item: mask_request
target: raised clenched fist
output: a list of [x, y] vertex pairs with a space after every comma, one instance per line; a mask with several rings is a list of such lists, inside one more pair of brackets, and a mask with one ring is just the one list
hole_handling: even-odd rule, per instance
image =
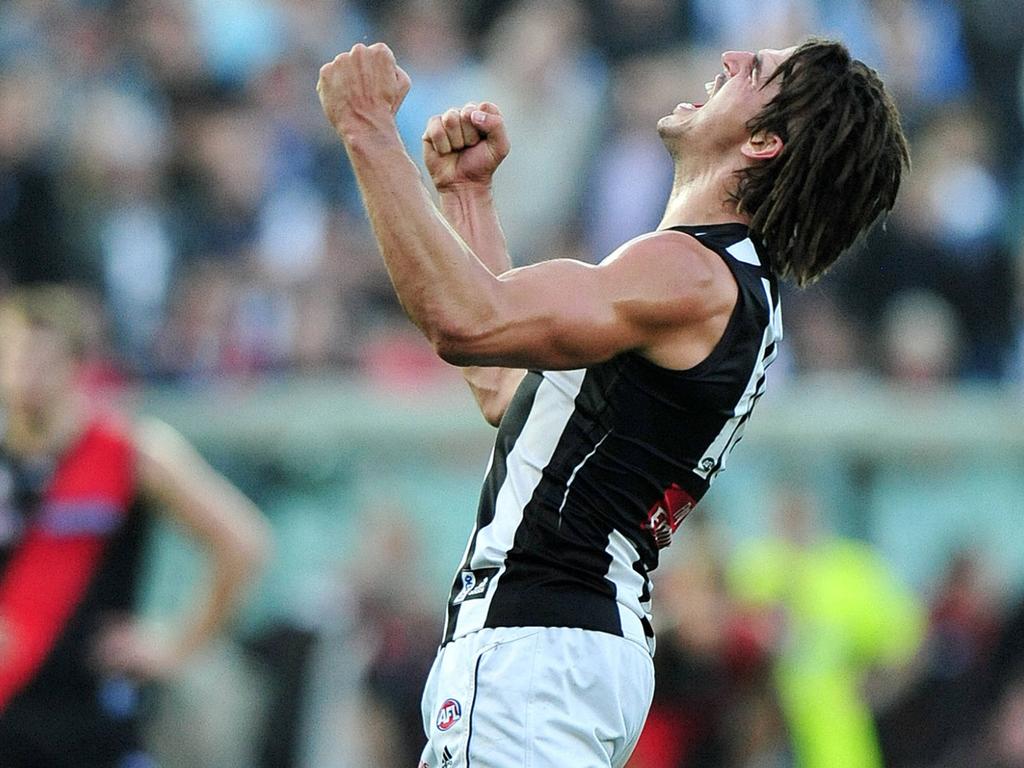
[[497, 106], [489, 102], [467, 104], [461, 109], [449, 109], [443, 114], [430, 117], [423, 138], [424, 162], [436, 188], [442, 192], [464, 184], [489, 185], [494, 172], [509, 152], [510, 146], [503, 118]]
[[380, 42], [368, 46], [357, 44], [349, 51], [338, 55], [320, 69], [317, 90], [324, 113], [343, 139], [355, 132], [367, 128], [379, 128], [393, 118], [411, 86], [409, 76], [397, 65], [394, 55], [388, 46]]

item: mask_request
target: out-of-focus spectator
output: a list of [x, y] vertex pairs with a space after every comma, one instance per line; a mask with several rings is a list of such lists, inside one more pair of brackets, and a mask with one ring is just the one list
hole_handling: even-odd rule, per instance
[[901, 766], [970, 763], [969, 755], [981, 745], [975, 740], [985, 729], [985, 712], [995, 701], [995, 694], [987, 688], [987, 672], [1000, 632], [1000, 607], [996, 599], [997, 594], [976, 553], [963, 551], [952, 558], [931, 602], [928, 632], [918, 660], [915, 677], [894, 701], [889, 702], [880, 715], [880, 729], [887, 765]]
[[859, 326], [831, 292], [812, 288], [798, 294], [793, 291], [786, 306], [787, 335], [787, 346], [799, 370], [806, 375], [829, 374], [861, 374], [870, 368], [871, 359], [867, 354]]
[[[692, 24], [690, 2], [677, 0], [593, 0], [591, 7], [593, 11], [593, 37], [595, 43], [613, 63], [641, 56], [655, 56], [672, 52], [689, 41]], [[633, 83], [647, 82], [641, 78]]]
[[693, 0], [693, 10], [695, 21], [695, 32], [694, 39], [712, 47], [727, 50], [758, 50], [762, 48], [777, 48], [792, 44], [815, 30], [818, 10], [814, 0], [741, 0], [725, 3], [714, 0]]
[[873, 667], [907, 664], [920, 644], [924, 620], [918, 602], [894, 577], [880, 557], [865, 543], [829, 536], [821, 527], [815, 500], [801, 493], [788, 493], [782, 500], [779, 512], [779, 538], [754, 541], [740, 547], [729, 566], [729, 582], [733, 594], [746, 606], [758, 607], [777, 619], [775, 677], [798, 768], [872, 768], [883, 764], [872, 715], [861, 689]]
[[[484, 92], [501, 107], [515, 148], [494, 179], [494, 194], [515, 264], [534, 262], [573, 251], [572, 230], [583, 195], [582, 177], [603, 132], [605, 80], [604, 64], [585, 43], [587, 17], [580, 2], [552, 4], [538, 0], [525, 0], [514, 6], [492, 27], [486, 47]], [[551, 252], [551, 243], [563, 243], [562, 253]]]
[[[972, 94], [994, 123], [1002, 127], [997, 136], [999, 155], [1009, 161], [1004, 171], [1019, 174], [1020, 148], [1014, 139], [1024, 127], [1024, 111], [1018, 111], [1007, 95], [1006, 82], [997, 74], [1004, 71], [1007, 63], [1020, 59], [1024, 66], [1024, 26], [1019, 22], [1024, 16], [1024, 0], [973, 0], [957, 3], [963, 16], [966, 50], [974, 74]], [[1024, 76], [1017, 81], [1024, 90]]]
[[25, 282], [66, 279], [95, 280], [97, 276], [94, 265], [82, 258], [81, 250], [74, 248], [68, 213], [55, 172], [59, 159], [53, 155], [60, 150], [53, 105], [58, 99], [59, 90], [52, 72], [35, 62], [0, 69], [0, 267], [3, 281]]
[[71, 158], [68, 173], [73, 182], [79, 225], [77, 235], [96, 250], [100, 263], [103, 288], [120, 345], [132, 367], [144, 370], [152, 352], [152, 344], [161, 322], [176, 260], [169, 212], [159, 180], [170, 148], [167, 127], [155, 107], [131, 92], [100, 87], [83, 96], [70, 137]]
[[883, 369], [894, 381], [909, 384], [928, 384], [948, 381], [956, 370], [961, 353], [959, 324], [954, 311], [947, 301], [931, 292], [919, 290], [910, 290], [893, 298], [883, 315], [880, 340], [884, 358]]
[[996, 768], [1016, 768], [1024, 764], [1024, 678], [1020, 678], [1009, 687], [1003, 697], [999, 700], [984, 748], [974, 759], [984, 761], [975, 764], [983, 764]]
[[788, 765], [788, 741], [771, 678], [770, 635], [759, 616], [741, 611], [726, 589], [723, 566], [725, 560], [716, 541], [716, 533], [701, 515], [686, 521], [690, 532], [671, 562], [663, 565], [658, 584], [659, 617], [658, 648], [655, 657], [656, 686], [653, 703], [641, 738], [629, 764], [630, 768], [739, 768]]
[[821, 31], [844, 38], [857, 56], [881, 71], [892, 88], [905, 119], [914, 125], [922, 112], [937, 105], [951, 103], [967, 94], [972, 84], [972, 77], [965, 49], [960, 4], [949, 0], [823, 0], [821, 7]]
[[420, 540], [409, 527], [404, 512], [385, 502], [369, 506], [363, 513], [368, 537], [350, 574], [358, 615], [358, 625], [368, 650], [367, 664], [364, 672], [363, 735], [368, 765], [415, 765], [425, 742], [420, 704], [422, 691], [435, 654], [442, 630], [421, 588], [422, 558], [420, 552]]
[[276, 3], [259, 3], [248, 0], [193, 0], [204, 58], [215, 81], [228, 86], [242, 86], [271, 64], [286, 46], [285, 32], [287, 28], [282, 8]]
[[430, 117], [452, 107], [460, 108], [469, 101], [494, 100], [486, 91], [479, 63], [472, 57], [460, 23], [455, 4], [441, 0], [416, 0], [393, 11], [388, 17], [387, 37], [406, 70], [417, 87], [411, 90], [397, 116], [397, 123], [402, 138], [415, 160], [422, 166], [421, 139]]
[[883, 314], [878, 310], [906, 290], [921, 289], [933, 292], [951, 305], [961, 332], [961, 354], [956, 372], [966, 377], [995, 379], [1005, 374], [1013, 342], [1013, 310], [1015, 295], [1013, 265], [1003, 229], [1008, 202], [1007, 193], [996, 172], [992, 140], [993, 126], [980, 114], [967, 108], [941, 111], [914, 144], [914, 167], [901, 200], [884, 230], [876, 230], [857, 260], [838, 272], [832, 286], [846, 307], [851, 308], [874, 337]]
[[[657, 229], [672, 183], [672, 167], [664, 146], [655, 129], [658, 119], [671, 111], [679, 101], [697, 100], [704, 91], [703, 83], [719, 69], [716, 55], [687, 55], [666, 53], [661, 55], [643, 55], [621, 62], [613, 71], [609, 106], [611, 112], [601, 152], [591, 161], [585, 201], [584, 226], [589, 261], [598, 262], [631, 237]], [[637, 88], [636, 83], [644, 83], [644, 88]]]

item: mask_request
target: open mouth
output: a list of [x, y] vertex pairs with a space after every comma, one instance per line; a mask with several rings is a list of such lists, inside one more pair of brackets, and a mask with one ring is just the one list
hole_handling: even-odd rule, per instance
[[719, 73], [712, 81], [705, 83], [705, 90], [709, 100], [715, 96], [726, 82], [727, 78], [723, 73]]
[[699, 103], [683, 102], [677, 105], [676, 110], [680, 110], [689, 111], [698, 110], [714, 97], [728, 79], [725, 74], [719, 73], [714, 80], [705, 83], [705, 90], [707, 94], [707, 100]]

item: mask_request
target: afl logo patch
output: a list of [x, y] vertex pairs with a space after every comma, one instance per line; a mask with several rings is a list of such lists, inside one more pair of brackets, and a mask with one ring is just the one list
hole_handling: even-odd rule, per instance
[[449, 698], [443, 702], [438, 713], [436, 723], [438, 729], [442, 731], [447, 731], [457, 723], [461, 718], [461, 705], [457, 700]]

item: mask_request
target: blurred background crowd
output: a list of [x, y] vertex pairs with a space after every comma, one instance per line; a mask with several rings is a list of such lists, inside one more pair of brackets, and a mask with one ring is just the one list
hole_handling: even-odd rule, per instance
[[[321, 115], [314, 90], [318, 66], [356, 42], [387, 41], [414, 82], [398, 121], [414, 158], [428, 116], [472, 100], [491, 99], [505, 111], [514, 148], [495, 181], [495, 194], [515, 264], [565, 256], [594, 262], [659, 222], [672, 174], [653, 124], [681, 101], [700, 101], [724, 50], [787, 46], [810, 34], [837, 37], [882, 74], [900, 103], [915, 163], [892, 217], [818, 286], [785, 294], [786, 341], [759, 424], [661, 572], [655, 601], [662, 626], [655, 708], [634, 768], [821, 766], [1024, 766], [1024, 451], [1021, 397], [1024, 364], [1024, 2], [1017, 0], [6, 0], [0, 4], [0, 290], [30, 282], [69, 282], [89, 308], [89, 387], [126, 397], [181, 429], [267, 513], [278, 537], [277, 554], [233, 636], [162, 694], [152, 716], [151, 742], [165, 766], [412, 766], [421, 742], [418, 696], [439, 637], [445, 584], [469, 529], [489, 436], [454, 375], [417, 337], [391, 293], [340, 144]], [[166, 530], [154, 540], [147, 601], [155, 615], [173, 609], [191, 561], [187, 547]]]

